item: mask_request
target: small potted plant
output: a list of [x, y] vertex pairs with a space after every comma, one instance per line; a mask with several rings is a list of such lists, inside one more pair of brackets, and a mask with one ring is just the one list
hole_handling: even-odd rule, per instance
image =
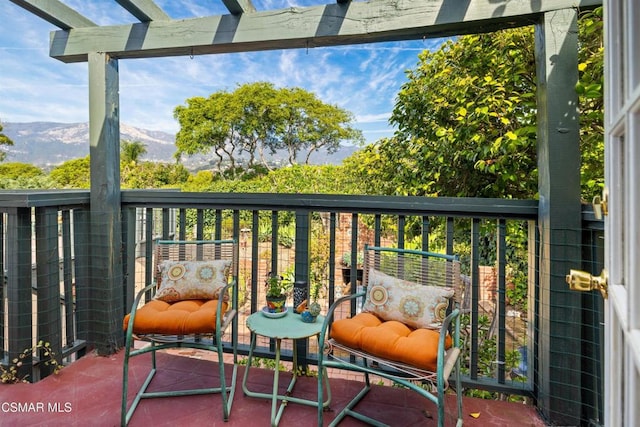
[[270, 274], [266, 282], [266, 295], [267, 311], [271, 313], [282, 313], [285, 309], [288, 289], [291, 287], [291, 281], [287, 278], [274, 274]]
[[314, 301], [307, 306], [303, 312], [302, 310], [301, 317], [302, 321], [307, 323], [311, 323], [315, 322], [317, 317], [321, 313], [321, 308], [320, 304], [316, 301]]
[[[341, 260], [342, 268], [342, 276], [344, 285], [350, 284], [351, 280], [351, 271], [352, 265], [351, 252], [345, 252], [342, 256]], [[357, 282], [361, 282], [363, 277], [363, 271], [362, 267], [363, 261], [363, 254], [358, 252], [356, 262], [356, 272]]]

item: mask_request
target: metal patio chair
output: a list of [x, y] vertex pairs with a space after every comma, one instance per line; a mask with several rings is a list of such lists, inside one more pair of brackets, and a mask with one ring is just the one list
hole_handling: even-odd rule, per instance
[[[235, 344], [237, 340], [237, 304], [238, 246], [236, 240], [184, 241], [171, 241], [159, 240], [154, 251], [154, 281], [137, 294], [130, 313], [124, 319], [126, 338], [124, 361], [121, 424], [125, 425], [129, 422], [141, 400], [146, 398], [167, 397], [215, 393], [221, 395], [224, 422], [228, 420], [234, 396], [237, 373], [237, 352]], [[156, 362], [156, 352], [172, 348], [190, 348], [217, 352], [217, 368], [212, 361], [212, 369], [217, 369], [220, 381], [215, 387], [195, 389], [148, 392], [147, 389], [159, 367]], [[129, 373], [130, 358], [151, 352], [151, 369], [128, 409]], [[231, 381], [227, 382], [223, 357], [225, 347], [233, 354], [233, 367]], [[136, 340], [145, 341], [148, 345], [133, 347]], [[231, 336], [223, 344], [223, 336], [231, 330]], [[142, 304], [144, 297], [154, 297]]]
[[[364, 291], [340, 298], [329, 308], [321, 334], [320, 340], [319, 369], [335, 368], [364, 373], [364, 386], [329, 425], [337, 425], [345, 416], [351, 416], [370, 424], [380, 426], [384, 424], [356, 410], [356, 406], [365, 396], [371, 388], [370, 375], [378, 376], [413, 390], [438, 406], [438, 426], [444, 426], [445, 414], [445, 394], [449, 386], [449, 379], [452, 373], [457, 402], [457, 426], [462, 425], [462, 392], [460, 376], [460, 303], [463, 290], [459, 262], [455, 256], [412, 250], [366, 246], [364, 250]], [[320, 404], [318, 415], [319, 425], [323, 425], [323, 410]], [[352, 306], [360, 306], [353, 317], [348, 317]], [[318, 382], [318, 396], [323, 396], [323, 384]]]

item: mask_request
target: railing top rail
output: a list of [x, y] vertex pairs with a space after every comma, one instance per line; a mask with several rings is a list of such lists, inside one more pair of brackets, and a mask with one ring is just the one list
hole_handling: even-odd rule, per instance
[[438, 258], [443, 259], [449, 261], [458, 261], [459, 257], [456, 255], [445, 254], [427, 251], [423, 251], [411, 249], [398, 248], [390, 247], [382, 247], [365, 244], [365, 251], [390, 252], [410, 254], [426, 257]]
[[0, 190], [0, 209], [5, 208], [37, 207], [52, 206], [78, 206], [90, 204], [90, 194], [89, 190]]
[[433, 197], [375, 196], [328, 194], [290, 194], [268, 193], [211, 193], [147, 190], [123, 190], [122, 195], [122, 203], [141, 207], [158, 207], [211, 208], [249, 210], [298, 210], [373, 213], [420, 215], [438, 215], [445, 216], [536, 219], [538, 214], [538, 201], [532, 200]]

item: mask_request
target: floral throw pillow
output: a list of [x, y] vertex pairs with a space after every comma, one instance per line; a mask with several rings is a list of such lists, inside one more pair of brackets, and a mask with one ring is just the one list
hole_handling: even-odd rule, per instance
[[454, 294], [454, 289], [438, 286], [422, 285], [390, 276], [374, 269], [370, 269], [368, 279], [368, 289], [364, 306], [364, 310], [374, 314], [385, 321], [396, 320], [415, 328], [421, 328], [438, 329], [446, 316], [446, 312], [449, 305], [449, 300]]
[[173, 261], [165, 260], [159, 266], [161, 273], [161, 283], [154, 299], [170, 302], [193, 299], [217, 299], [220, 291], [228, 282], [229, 269], [231, 264], [231, 260], [195, 261]]

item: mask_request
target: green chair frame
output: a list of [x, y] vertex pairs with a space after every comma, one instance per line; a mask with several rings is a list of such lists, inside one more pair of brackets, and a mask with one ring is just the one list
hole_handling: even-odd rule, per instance
[[[356, 410], [356, 406], [371, 389], [370, 374], [386, 379], [414, 391], [437, 405], [438, 411], [438, 426], [443, 427], [445, 419], [445, 393], [449, 386], [449, 378], [453, 372], [457, 405], [457, 426], [462, 426], [462, 390], [460, 372], [460, 355], [462, 351], [460, 336], [460, 303], [462, 299], [463, 287], [460, 272], [460, 263], [456, 256], [414, 250], [368, 246], [364, 248], [364, 259], [363, 290], [341, 298], [330, 307], [321, 332], [319, 344], [324, 351], [320, 351], [318, 357], [319, 371], [330, 368], [341, 369], [364, 374], [364, 386], [360, 391], [333, 420], [329, 425], [335, 426], [348, 415], [371, 425], [380, 426], [387, 425]], [[395, 277], [430, 286], [445, 286], [454, 289], [454, 295], [445, 319], [441, 324], [437, 355], [437, 368], [434, 372], [375, 356], [358, 349], [353, 349], [341, 344], [330, 338], [329, 334], [332, 322], [337, 318], [347, 317], [362, 309], [366, 296], [369, 272], [372, 268]], [[452, 346], [445, 351], [445, 342], [446, 334], [452, 335]], [[323, 425], [323, 407], [319, 404], [318, 425]], [[318, 381], [318, 396], [323, 396], [323, 383]]]
[[[207, 394], [220, 394], [222, 399], [223, 420], [228, 421], [235, 393], [237, 373], [237, 320], [238, 294], [237, 290], [238, 270], [238, 246], [236, 240], [205, 240], [183, 241], [160, 240], [155, 243], [153, 281], [138, 293], [133, 303], [127, 330], [124, 357], [121, 426], [127, 425], [142, 399]], [[142, 302], [150, 300], [157, 289], [161, 272], [158, 267], [163, 260], [215, 260], [218, 259], [228, 259], [232, 261], [229, 282], [219, 295], [229, 295], [230, 306], [226, 312], [222, 314], [223, 297], [218, 300], [218, 308], [215, 324], [215, 333], [208, 336], [202, 334], [184, 335], [177, 336], [173, 335], [152, 334], [142, 335], [134, 333], [134, 325], [136, 313]], [[156, 352], [171, 348], [188, 348], [205, 350], [216, 352], [220, 383], [218, 387], [182, 390], [146, 392], [157, 371]], [[128, 403], [130, 358], [151, 352], [151, 369], [146, 379], [137, 392], [131, 406], [127, 409]], [[233, 354], [233, 367], [231, 380], [228, 384], [225, 373], [224, 349]], [[134, 348], [134, 340], [147, 341], [148, 345], [138, 349]], [[231, 328], [231, 340], [223, 342], [223, 337]]]

